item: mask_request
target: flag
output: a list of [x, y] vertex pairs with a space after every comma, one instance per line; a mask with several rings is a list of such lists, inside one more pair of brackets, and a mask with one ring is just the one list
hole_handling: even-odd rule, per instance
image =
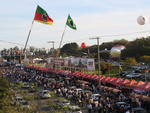
[[66, 25], [67, 25], [71, 28], [75, 30], [76, 30], [76, 26], [73, 21], [70, 15], [69, 14], [67, 20]]
[[38, 5], [35, 13], [35, 15], [34, 20], [44, 24], [52, 25], [53, 21], [48, 15], [46, 11], [39, 6]]

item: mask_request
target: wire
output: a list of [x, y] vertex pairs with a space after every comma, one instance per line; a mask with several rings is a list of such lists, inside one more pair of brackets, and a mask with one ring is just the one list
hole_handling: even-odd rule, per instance
[[0, 42], [8, 43], [16, 45], [25, 46], [23, 44], [11, 42], [2, 40], [0, 40]]
[[150, 32], [150, 30], [146, 30], [148, 31], [142, 31], [136, 32], [132, 32], [124, 34], [112, 35], [105, 35], [99, 37], [112, 37], [121, 36], [130, 35], [138, 33], [143, 33]]
[[[113, 35], [106, 35], [96, 36], [99, 37], [115, 37], [122, 36], [131, 35], [139, 33], [145, 33], [150, 32], [150, 30], [145, 31], [133, 32], [121, 34]], [[76, 40], [76, 39], [72, 41], [76, 41], [83, 40], [81, 41], [88, 39], [85, 37], [83, 38], [81, 38]], [[64, 42], [63, 41], [63, 43], [64, 43]]]

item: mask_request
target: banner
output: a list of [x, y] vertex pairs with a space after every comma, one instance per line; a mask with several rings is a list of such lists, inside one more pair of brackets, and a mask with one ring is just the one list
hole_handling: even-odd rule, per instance
[[95, 70], [95, 63], [94, 59], [87, 59], [87, 69], [90, 70]]
[[78, 68], [82, 69], [91, 70], [89, 71], [95, 70], [95, 60], [92, 58], [83, 58], [77, 57], [74, 57], [70, 58], [49, 58], [47, 59], [49, 64], [54, 64], [59, 66], [66, 67]]

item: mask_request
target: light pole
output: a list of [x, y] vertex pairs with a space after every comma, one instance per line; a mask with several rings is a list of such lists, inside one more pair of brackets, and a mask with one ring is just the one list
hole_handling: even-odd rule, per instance
[[48, 43], [52, 43], [53, 51], [52, 52], [53, 57], [54, 55], [54, 43], [56, 42], [52, 41], [48, 41]]
[[92, 40], [96, 39], [97, 40], [97, 44], [98, 48], [97, 46], [98, 59], [98, 69], [99, 81], [99, 87], [101, 85], [100, 78], [100, 69], [101, 71], [100, 62], [100, 54], [99, 41], [100, 37], [96, 37], [94, 38], [90, 38], [91, 40], [94, 39]]

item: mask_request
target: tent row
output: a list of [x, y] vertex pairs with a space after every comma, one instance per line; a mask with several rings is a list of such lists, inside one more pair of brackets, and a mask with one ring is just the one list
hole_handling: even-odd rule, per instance
[[80, 79], [84, 79], [97, 82], [102, 82], [104, 84], [111, 84], [115, 86], [122, 87], [127, 87], [133, 89], [144, 91], [150, 91], [150, 82], [146, 82], [133, 80], [126, 79], [115, 77], [108, 77], [101, 75], [94, 75], [81, 72], [74, 72], [63, 70], [58, 69], [46, 68], [42, 67], [28, 66], [28, 68], [30, 68], [39, 70], [47, 72], [55, 73], [56, 74], [60, 74], [64, 75], [68, 77], [76, 77]]

